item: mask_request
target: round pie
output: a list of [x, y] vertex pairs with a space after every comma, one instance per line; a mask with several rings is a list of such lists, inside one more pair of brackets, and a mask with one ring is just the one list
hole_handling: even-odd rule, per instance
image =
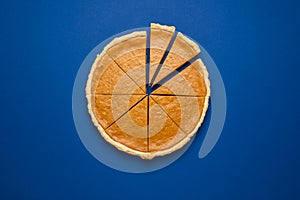
[[161, 156], [172, 153], [184, 146], [197, 131], [203, 121], [208, 105], [210, 93], [210, 84], [207, 69], [199, 57], [200, 49], [198, 45], [180, 32], [176, 32], [174, 26], [165, 26], [152, 23], [149, 31], [136, 31], [114, 39], [107, 45], [97, 57], [92, 65], [86, 86], [86, 95], [89, 113], [94, 124], [105, 140], [120, 150], [140, 157], [144, 159], [151, 159], [156, 156]]

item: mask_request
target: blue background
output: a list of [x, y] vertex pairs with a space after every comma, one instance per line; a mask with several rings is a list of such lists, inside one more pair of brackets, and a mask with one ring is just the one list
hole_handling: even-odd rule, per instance
[[[143, 1], [73, 1], [12, 1], [1, 2], [0, 11], [1, 76], [0, 83], [1, 104], [0, 153], [0, 199], [128, 199], [184, 199], [300, 199], [299, 181], [300, 175], [299, 147], [300, 143], [299, 68], [300, 23], [299, 4], [295, 1], [213, 1], [165, 1], [161, 0]], [[222, 74], [226, 89], [228, 101], [228, 111], [224, 129], [218, 144], [204, 160], [198, 160], [198, 152], [203, 138], [198, 135], [190, 148], [181, 158], [171, 165], [159, 171], [143, 174], [130, 174], [116, 171], [103, 165], [91, 156], [83, 146], [76, 132], [72, 115], [72, 89], [77, 71], [85, 57], [97, 44], [116, 33], [133, 28], [149, 26], [149, 22], [158, 22], [176, 26], [178, 30], [198, 41], [212, 56]]]

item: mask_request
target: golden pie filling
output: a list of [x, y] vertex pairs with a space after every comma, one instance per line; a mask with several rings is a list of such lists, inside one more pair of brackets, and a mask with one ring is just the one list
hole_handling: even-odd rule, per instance
[[[175, 33], [175, 27], [164, 26], [157, 24], [152, 24], [148, 36], [146, 31], [138, 31], [116, 38], [110, 42], [96, 58], [89, 75], [86, 87], [86, 94], [88, 106], [88, 111], [94, 124], [104, 139], [120, 150], [140, 157], [144, 159], [151, 159], [156, 156], [161, 156], [169, 154], [183, 147], [197, 131], [203, 121], [208, 105], [210, 93], [210, 84], [206, 68], [198, 56], [200, 52], [199, 46], [181, 33]], [[149, 51], [147, 51], [147, 39], [149, 43]]]

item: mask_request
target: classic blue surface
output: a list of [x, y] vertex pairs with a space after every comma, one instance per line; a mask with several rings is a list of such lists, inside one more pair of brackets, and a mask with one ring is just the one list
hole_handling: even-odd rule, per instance
[[[1, 70], [0, 89], [1, 93], [0, 166], [0, 199], [138, 199], [223, 199], [299, 199], [300, 159], [299, 161], [300, 129], [299, 52], [300, 41], [299, 2], [293, 1], [153, 1], [131, 1], [127, 3], [120, 1], [56, 1], [8, 1], [0, 6], [1, 35], [0, 40]], [[226, 122], [220, 140], [209, 156], [202, 160], [198, 160], [198, 151], [203, 139], [199, 134], [189, 149], [178, 161], [163, 169], [152, 173], [140, 174], [129, 174], [116, 171], [101, 164], [88, 153], [82, 144], [76, 132], [72, 116], [72, 88], [78, 68], [87, 54], [99, 43], [112, 35], [128, 29], [148, 26], [150, 22], [157, 22], [176, 25], [177, 29], [199, 42], [213, 58], [222, 74], [226, 89], [228, 102]]]

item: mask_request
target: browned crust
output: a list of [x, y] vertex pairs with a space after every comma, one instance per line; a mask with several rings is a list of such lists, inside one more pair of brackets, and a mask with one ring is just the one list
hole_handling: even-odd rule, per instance
[[150, 24], [151, 28], [159, 29], [168, 31], [173, 32], [175, 31], [175, 26], [172, 26], [162, 25], [158, 23], [152, 23]]

